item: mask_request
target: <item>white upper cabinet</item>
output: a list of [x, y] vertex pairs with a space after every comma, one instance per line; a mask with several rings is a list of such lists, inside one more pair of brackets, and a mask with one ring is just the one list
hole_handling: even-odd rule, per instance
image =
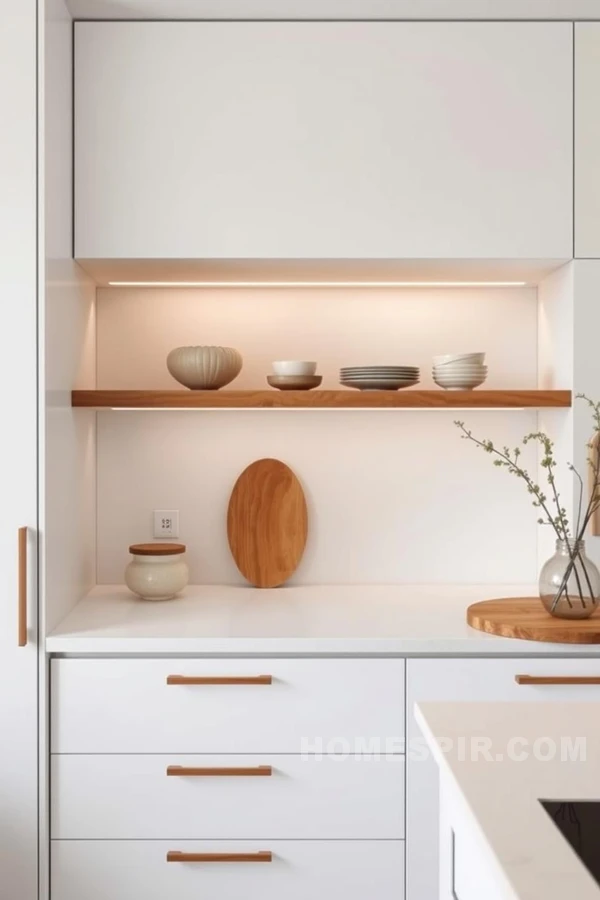
[[600, 258], [600, 122], [599, 107], [600, 85], [600, 23], [577, 23], [575, 27], [575, 256], [580, 257]]
[[75, 80], [75, 255], [79, 258], [338, 259], [361, 258], [567, 258], [572, 256], [572, 25], [565, 23], [435, 22], [81, 22], [76, 25]]

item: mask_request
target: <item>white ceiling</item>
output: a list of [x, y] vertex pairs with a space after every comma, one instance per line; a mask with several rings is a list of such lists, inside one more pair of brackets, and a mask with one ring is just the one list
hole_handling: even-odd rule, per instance
[[66, 0], [74, 18], [87, 19], [312, 19], [520, 19], [600, 19], [600, 0]]

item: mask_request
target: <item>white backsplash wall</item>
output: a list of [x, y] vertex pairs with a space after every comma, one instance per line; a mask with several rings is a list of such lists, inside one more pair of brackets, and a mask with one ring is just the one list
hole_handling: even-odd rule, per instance
[[[307, 497], [310, 518], [307, 551], [292, 583], [534, 582], [537, 576], [536, 515], [521, 484], [492, 466], [491, 458], [460, 439], [452, 419], [463, 418], [477, 434], [512, 446], [537, 425], [536, 411], [270, 411], [103, 412], [98, 414], [98, 583], [122, 583], [128, 544], [152, 539], [152, 509], [180, 510], [180, 540], [186, 542], [193, 583], [243, 583], [227, 549], [226, 506], [237, 475], [254, 459], [270, 455], [289, 463], [301, 480]], [[534, 289], [406, 290], [174, 290], [113, 288], [98, 290], [98, 388], [176, 388], [163, 362], [169, 349], [185, 343], [220, 343], [238, 347], [245, 359], [244, 371], [231, 387], [248, 388], [267, 387], [264, 379], [273, 358], [318, 359], [325, 387], [336, 387], [338, 365], [376, 362], [420, 364], [423, 369], [423, 385], [431, 388], [430, 367], [432, 354], [468, 350], [487, 350], [490, 387], [535, 387], [537, 383], [537, 301]], [[535, 472], [535, 448], [527, 448], [525, 464]]]
[[[277, 411], [151, 412], [103, 412], [98, 415], [98, 583], [122, 583], [128, 544], [152, 539], [152, 509], [180, 509], [180, 539], [187, 545], [193, 583], [242, 583], [229, 553], [226, 532], [227, 501], [237, 476], [252, 460], [270, 455], [290, 464], [304, 486], [309, 512], [309, 537], [304, 558], [293, 583], [529, 582], [536, 579], [536, 515], [520, 482], [494, 467], [489, 456], [459, 438], [451, 412], [343, 411]], [[536, 413], [460, 412], [477, 433], [512, 447], [521, 435], [536, 428]], [[535, 472], [535, 449], [524, 462]]]

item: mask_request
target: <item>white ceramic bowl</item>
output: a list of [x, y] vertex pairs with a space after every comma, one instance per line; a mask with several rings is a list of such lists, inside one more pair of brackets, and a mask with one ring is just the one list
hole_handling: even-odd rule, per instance
[[486, 375], [483, 373], [479, 375], [472, 375], [446, 376], [434, 375], [433, 377], [436, 382], [441, 383], [456, 383], [478, 381], [480, 382], [486, 380]]
[[476, 352], [478, 353], [455, 354], [448, 354], [433, 357], [433, 362], [435, 366], [443, 366], [455, 363], [462, 363], [483, 364], [485, 360], [485, 352]]
[[439, 375], [443, 377], [455, 377], [461, 375], [465, 375], [474, 374], [472, 375], [487, 374], [487, 366], [476, 366], [468, 367], [434, 367], [432, 370], [433, 374]]
[[474, 366], [461, 365], [451, 366], [434, 366], [432, 370], [433, 374], [445, 375], [476, 374], [487, 373], [488, 369], [487, 366], [474, 365]]
[[241, 371], [243, 360], [238, 351], [232, 348], [213, 346], [191, 346], [176, 348], [169, 353], [167, 359], [167, 366], [170, 373], [178, 382], [193, 390], [216, 390], [230, 383]]
[[438, 386], [448, 390], [468, 390], [478, 386], [484, 383], [486, 379], [485, 375], [477, 377], [470, 377], [466, 376], [457, 378], [445, 378], [434, 376], [434, 381]]
[[272, 368], [275, 375], [280, 376], [315, 376], [318, 362], [291, 360], [284, 361], [276, 361], [272, 363]]

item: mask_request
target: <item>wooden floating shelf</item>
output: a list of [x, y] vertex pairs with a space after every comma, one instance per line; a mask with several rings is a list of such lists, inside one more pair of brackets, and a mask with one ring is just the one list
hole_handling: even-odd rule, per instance
[[571, 391], [551, 390], [481, 390], [461, 391], [427, 390], [373, 391], [362, 392], [349, 389], [340, 390], [281, 391], [268, 390], [170, 391], [101, 390], [93, 391], [76, 390], [72, 392], [72, 407], [103, 409], [259, 409], [279, 408], [330, 409], [336, 408], [357, 409], [394, 408], [398, 409], [513, 408], [571, 407]]

